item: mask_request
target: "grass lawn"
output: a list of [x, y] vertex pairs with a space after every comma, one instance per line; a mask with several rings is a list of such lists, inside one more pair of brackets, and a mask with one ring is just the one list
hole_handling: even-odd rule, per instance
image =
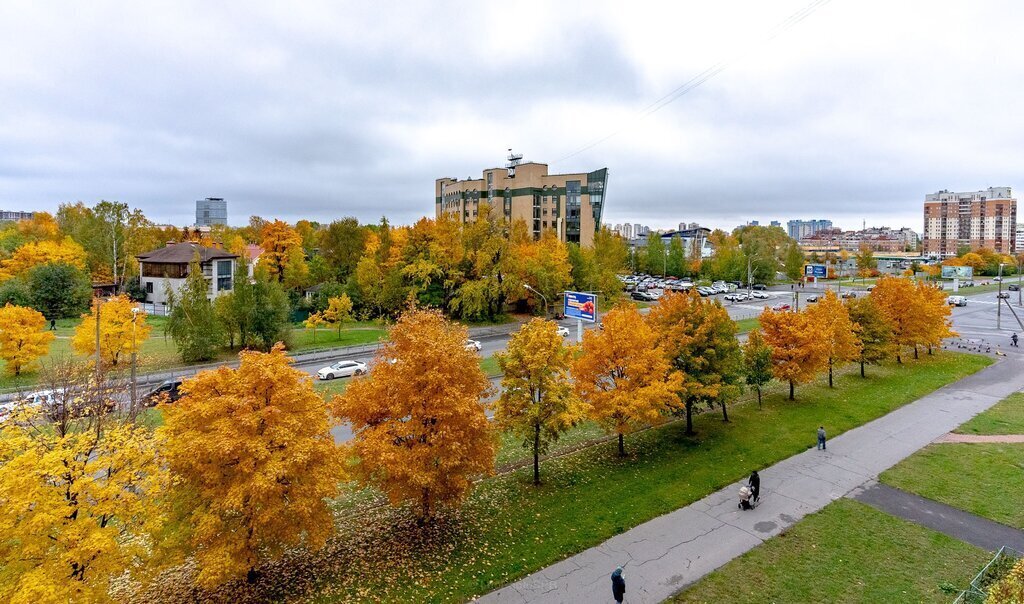
[[[970, 287], [960, 287], [957, 293], [959, 295], [969, 296], [999, 291], [999, 284], [991, 281], [993, 277], [975, 277], [974, 281], [977, 285]], [[1010, 293], [1011, 296], [1010, 301], [1015, 303], [1017, 298], [1017, 292], [1009, 292], [1007, 288], [1009, 284], [1018, 284], [1017, 278], [1015, 277], [1005, 277], [1002, 286], [1002, 291]], [[952, 294], [952, 281], [943, 282], [945, 292]], [[987, 285], [980, 285], [987, 281]]]
[[[390, 601], [462, 601], [489, 591], [659, 515], [688, 504], [748, 474], [751, 468], [764, 467], [813, 446], [815, 426], [825, 423], [835, 435], [880, 416], [992, 363], [987, 357], [942, 353], [900, 366], [890, 365], [874, 368], [867, 380], [856, 377], [854, 367], [844, 371], [833, 390], [821, 381], [797, 389], [797, 402], [786, 401], [786, 388], [778, 384], [768, 390], [762, 410], [750, 402], [732, 407], [730, 424], [723, 423], [717, 411], [696, 416], [697, 437], [687, 437], [680, 421], [626, 437], [627, 458], [617, 458], [614, 442], [607, 442], [547, 461], [542, 466], [542, 486], [532, 487], [530, 467], [482, 481], [462, 508], [439, 519], [434, 532], [415, 531], [409, 510], [376, 507], [359, 514], [348, 500], [365, 498], [366, 490], [347, 492], [338, 502], [338, 532], [325, 551], [312, 560], [289, 560], [286, 568], [267, 570], [293, 578], [296, 573], [309, 573], [295, 584], [311, 582], [318, 586], [315, 601], [330, 602], [369, 596]], [[512, 440], [505, 446], [528, 458], [529, 453]], [[412, 541], [416, 546], [395, 546]]]
[[1024, 529], [1024, 508], [1021, 504], [1020, 494], [1024, 492], [1024, 444], [990, 443], [941, 443], [928, 446], [882, 474], [879, 479], [884, 483], [1016, 528]]
[[736, 321], [738, 333], [747, 333], [760, 326], [759, 317], [752, 317], [741, 319]]
[[990, 553], [926, 528], [889, 515], [852, 500], [840, 499], [801, 521], [787, 531], [711, 573], [672, 600], [677, 603], [768, 602], [925, 602], [948, 603], [990, 557]]
[[955, 432], [963, 434], [979, 434], [990, 435], [1013, 434], [1024, 434], [1024, 393], [1014, 393], [988, 410], [973, 418], [956, 429]]
[[378, 322], [360, 322], [346, 325], [340, 332], [336, 329], [325, 328], [317, 330], [314, 338], [314, 333], [300, 325], [292, 328], [291, 335], [291, 352], [299, 352], [306, 350], [320, 348], [327, 348], [373, 344], [378, 342], [387, 335], [387, 330]]

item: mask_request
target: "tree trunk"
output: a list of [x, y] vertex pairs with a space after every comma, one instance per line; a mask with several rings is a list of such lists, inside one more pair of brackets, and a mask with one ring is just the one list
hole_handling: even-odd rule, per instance
[[914, 348], [914, 359], [917, 360], [919, 359], [918, 348], [918, 347], [915, 343]]
[[535, 431], [533, 449], [534, 473], [534, 485], [540, 485], [539, 464], [540, 432], [541, 428], [539, 423], [534, 425]]
[[762, 407], [762, 397], [761, 386], [757, 384], [756, 389], [758, 397], [758, 401], [759, 409], [763, 408]]
[[624, 436], [621, 430], [618, 434], [618, 453], [619, 457], [625, 457], [624, 444]]
[[933, 348], [931, 344], [930, 343], [927, 347], [928, 355], [933, 355]]
[[727, 407], [726, 402], [722, 399], [721, 404], [721, 405], [723, 413], [723, 422], [729, 422], [727, 411]]
[[833, 360], [830, 358], [828, 362], [828, 369], [829, 387], [832, 388], [834, 387], [833, 382]]
[[692, 416], [692, 401], [687, 401], [685, 406], [686, 410], [686, 430], [685, 434], [691, 436], [695, 434], [693, 429]]
[[862, 360], [860, 363], [860, 374], [862, 378], [866, 378], [865, 371], [865, 362]]
[[426, 521], [430, 516], [430, 493], [428, 488], [424, 488], [422, 491], [421, 500], [421, 516], [418, 522], [421, 526], [426, 523]]
[[898, 364], [902, 364], [901, 354], [900, 353], [898, 349], [896, 356], [897, 362]]
[[795, 387], [794, 383], [791, 379], [789, 382], [789, 400], [794, 402], [795, 398], [794, 393]]

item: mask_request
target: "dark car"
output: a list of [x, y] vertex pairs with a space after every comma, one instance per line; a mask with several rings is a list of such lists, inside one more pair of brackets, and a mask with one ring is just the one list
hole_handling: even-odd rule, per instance
[[150, 407], [154, 406], [160, 402], [172, 403], [177, 401], [180, 397], [179, 388], [181, 384], [181, 379], [174, 379], [165, 381], [149, 392], [143, 397], [142, 401], [145, 406]]
[[1008, 299], [1009, 297], [1009, 293], [1007, 292], [1001, 292], [997, 294], [997, 298], [1004, 299]]
[[818, 301], [819, 298], [818, 295], [810, 295], [806, 297], [806, 302], [810, 303], [814, 303]]
[[1018, 284], [1011, 284], [1009, 285], [1008, 286], [1008, 290], [1011, 291], [1019, 291], [1020, 287]]
[[857, 294], [853, 291], [846, 291], [841, 294], [841, 297], [845, 299], [849, 299], [856, 298]]
[[764, 284], [754, 284], [750, 287], [754, 290], [766, 290], [769, 288]]

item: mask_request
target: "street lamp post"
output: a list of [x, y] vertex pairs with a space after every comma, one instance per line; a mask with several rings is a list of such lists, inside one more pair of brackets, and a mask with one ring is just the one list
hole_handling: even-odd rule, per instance
[[130, 413], [133, 418], [137, 410], [137, 373], [136, 375], [137, 359], [136, 328], [137, 318], [140, 309], [136, 307], [131, 308], [132, 316], [132, 338], [131, 369], [131, 402]]
[[1001, 329], [1001, 307], [1003, 302], [1002, 293], [1002, 273], [1005, 263], [1000, 263], [998, 273], [998, 283], [997, 306], [997, 329]]
[[544, 318], [547, 319], [548, 313], [548, 303], [545, 296], [540, 292], [535, 289], [528, 284], [524, 284], [525, 289], [538, 295], [542, 298], [544, 305]]

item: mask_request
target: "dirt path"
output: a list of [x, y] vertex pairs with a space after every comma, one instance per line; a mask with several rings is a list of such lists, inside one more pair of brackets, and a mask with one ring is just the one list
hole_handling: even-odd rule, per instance
[[987, 435], [961, 434], [950, 432], [935, 440], [934, 443], [1024, 443], [1024, 434], [998, 435]]

